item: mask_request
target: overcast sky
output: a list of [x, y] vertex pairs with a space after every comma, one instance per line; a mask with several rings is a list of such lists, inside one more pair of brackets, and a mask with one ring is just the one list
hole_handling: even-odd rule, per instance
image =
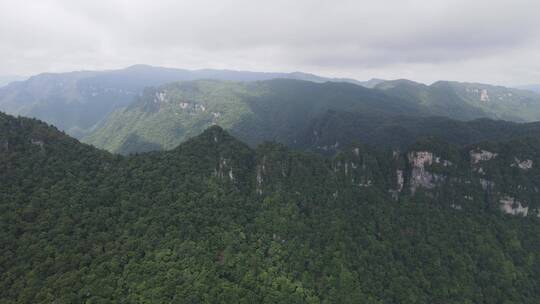
[[219, 68], [264, 71], [303, 71], [329, 76], [351, 77], [364, 80], [374, 77], [387, 79], [406, 78], [429, 83], [440, 79], [483, 82], [510, 85], [540, 83], [540, 0], [534, 0], [323, 0], [150, 0], [64, 0], [0, 0], [0, 75], [28, 75], [44, 72], [59, 72], [86, 69], [104, 69], [119, 68], [139, 63], [180, 68]]

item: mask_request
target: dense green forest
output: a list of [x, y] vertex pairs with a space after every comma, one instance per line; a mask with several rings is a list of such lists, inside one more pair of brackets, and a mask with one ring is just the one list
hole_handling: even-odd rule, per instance
[[172, 150], [127, 156], [113, 155], [78, 142], [41, 121], [0, 115], [0, 303], [389, 303], [540, 303], [540, 221], [537, 215], [540, 143], [532, 138], [499, 143], [486, 143], [464, 146], [433, 139], [422, 140], [405, 151], [394, 151], [353, 144], [333, 158], [293, 151], [277, 143], [265, 143], [251, 149], [216, 125]]

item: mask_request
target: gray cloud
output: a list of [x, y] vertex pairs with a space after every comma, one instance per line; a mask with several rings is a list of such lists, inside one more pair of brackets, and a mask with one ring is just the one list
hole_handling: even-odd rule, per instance
[[540, 10], [540, 2], [536, 0], [394, 0], [362, 1], [342, 0], [330, 1], [308, 0], [286, 1], [226, 0], [154, 1], [102, 0], [87, 1], [67, 0], [42, 0], [30, 1], [0, 0], [0, 74], [31, 74], [46, 71], [113, 68], [139, 63], [189, 68], [220, 68], [283, 71], [299, 70], [333, 76], [344, 76], [362, 79], [373, 77], [394, 78], [406, 77], [428, 82], [440, 79], [450, 79], [514, 84], [540, 81], [540, 59], [536, 53], [540, 44], [540, 22], [536, 15]]

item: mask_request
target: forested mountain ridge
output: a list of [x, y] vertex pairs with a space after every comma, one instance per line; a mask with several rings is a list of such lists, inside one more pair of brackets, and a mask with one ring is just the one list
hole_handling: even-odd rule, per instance
[[12, 82], [24, 80], [25, 78], [26, 77], [13, 75], [12, 76], [4, 75], [0, 75], [0, 87], [7, 85]]
[[[438, 95], [429, 95], [425, 101], [415, 89], [419, 86], [431, 92], [431, 87], [405, 81], [379, 83], [374, 90], [346, 83], [316, 83], [296, 80], [277, 79], [250, 83], [213, 81], [200, 81], [173, 83], [155, 88], [147, 88], [141, 96], [128, 106], [114, 112], [88, 136], [84, 137], [83, 141], [113, 152], [124, 154], [154, 150], [170, 149], [214, 124], [218, 124], [231, 132], [235, 136], [253, 146], [266, 140], [275, 140], [290, 147], [326, 153], [335, 153], [339, 145], [346, 145], [356, 140], [369, 144], [403, 148], [424, 136], [437, 136], [459, 144], [465, 144], [502, 137], [507, 138], [521, 134], [540, 134], [540, 124], [534, 123], [521, 125], [500, 121], [479, 120], [468, 122], [459, 120], [495, 116], [470, 102], [463, 101], [453, 89], [435, 90]], [[402, 87], [401, 83], [413, 88], [410, 95]], [[452, 98], [436, 99], [449, 94]], [[431, 86], [439, 88], [443, 84]], [[441, 116], [429, 117], [436, 114]]]
[[540, 84], [532, 84], [528, 85], [524, 85], [516, 87], [519, 89], [525, 90], [529, 90], [538, 93], [540, 93]]
[[395, 116], [374, 116], [369, 114], [332, 111], [328, 111], [307, 123], [306, 128], [297, 133], [298, 141], [288, 144], [293, 148], [310, 151], [327, 155], [333, 155], [344, 147], [356, 141], [369, 144], [374, 146], [398, 149], [407, 149], [417, 141], [423, 138], [433, 137], [441, 139], [447, 142], [459, 145], [468, 145], [485, 141], [505, 141], [527, 137], [540, 137], [540, 123], [536, 122], [526, 123], [519, 123], [488, 119], [479, 119], [468, 121], [462, 121], [440, 116], [432, 116], [424, 117], [399, 115]]
[[[6, 303], [86, 302], [91, 303], [145, 302], [214, 303], [538, 303], [540, 296], [536, 290], [540, 276], [540, 224], [536, 214], [539, 142], [531, 140], [461, 147], [434, 140], [423, 141], [406, 151], [377, 150], [356, 143], [330, 160], [317, 155], [290, 151], [282, 145], [268, 142], [253, 149], [235, 139], [217, 125], [169, 151], [145, 153], [131, 156], [115, 156], [83, 144], [36, 120], [1, 115], [0, 186], [0, 300]], [[520, 216], [504, 216], [505, 212]]]
[[[364, 82], [343, 78], [330, 78], [304, 73], [272, 73], [220, 70], [188, 70], [136, 65], [125, 69], [102, 71], [83, 71], [57, 74], [51, 73], [40, 74], [23, 81], [14, 82], [0, 89], [0, 110], [12, 114], [39, 118], [76, 137], [113, 152], [128, 153], [172, 148], [188, 138], [198, 134], [211, 125], [213, 120], [218, 121], [242, 140], [252, 144], [275, 138], [290, 146], [303, 139], [297, 133], [299, 128], [307, 128], [295, 121], [300, 119], [316, 123], [321, 117], [323, 110], [319, 104], [310, 109], [308, 103], [326, 101], [325, 108], [340, 112], [350, 112], [378, 120], [387, 120], [389, 116], [407, 115], [419, 119], [426, 116], [442, 116], [459, 120], [486, 118], [523, 122], [540, 120], [540, 95], [529, 91], [480, 84], [440, 81], [429, 86], [407, 80], [388, 80], [374, 79]], [[160, 108], [170, 113], [149, 115], [144, 108], [136, 108], [135, 104], [141, 105], [141, 99], [151, 104], [159, 92], [158, 101], [162, 103], [161, 94], [169, 94], [168, 98], [181, 95], [181, 86], [172, 82], [198, 81], [202, 79], [214, 79], [214, 85], [221, 88], [219, 92], [206, 83], [203, 87], [213, 94], [212, 100], [200, 101], [175, 101], [176, 107]], [[212, 114], [198, 115], [197, 110], [204, 112], [203, 108], [194, 109], [184, 108], [186, 104], [195, 103], [202, 105], [210, 101], [214, 104]], [[274, 120], [281, 121], [277, 126], [265, 120], [265, 115], [256, 111], [270, 111]], [[249, 82], [263, 82], [257, 85], [244, 84], [224, 85], [218, 81]], [[237, 115], [230, 114], [226, 121], [217, 116], [236, 110]], [[258, 91], [262, 86], [268, 91], [274, 90], [279, 91], [281, 95]], [[341, 99], [353, 100], [357, 105], [344, 105]], [[269, 81], [273, 79], [288, 79], [288, 84]], [[238, 87], [243, 87], [243, 95], [236, 96]], [[297, 106], [292, 108], [282, 102], [287, 100]], [[156, 134], [155, 129], [165, 128], [163, 134]], [[313, 86], [301, 85], [302, 81], [312, 82]], [[380, 101], [382, 105], [370, 104], [371, 101]], [[237, 102], [227, 101], [232, 95]], [[179, 114], [190, 110], [189, 116]], [[293, 111], [295, 115], [287, 115], [286, 111]], [[247, 101], [244, 94], [251, 95]], [[246, 107], [251, 108], [246, 114]]]
[[301, 79], [317, 82], [334, 81], [355, 83], [360, 85], [364, 83], [352, 79], [338, 78], [326, 78], [311, 74], [297, 72], [293, 73], [271, 73], [207, 69], [199, 70], [192, 70], [156, 67], [144, 65], [135, 65], [124, 69], [99, 71], [81, 71], [65, 73], [46, 73], [33, 76], [26, 80], [14, 82], [4, 87], [0, 86], [0, 110], [15, 115], [21, 115], [38, 118], [52, 124], [71, 135], [80, 138], [89, 132], [112, 111], [118, 108], [129, 104], [142, 92], [145, 87], [162, 85], [175, 81], [186, 81], [200, 79], [212, 79], [242, 81], [252, 81], [279, 78]]
[[298, 131], [305, 129], [306, 123], [329, 110], [333, 110], [368, 113], [374, 117], [393, 114], [423, 115], [424, 109], [416, 104], [388, 96], [378, 91], [347, 83], [318, 83], [296, 80], [277, 79], [265, 81], [250, 82], [198, 81], [174, 83], [157, 88], [147, 88], [142, 96], [126, 108], [118, 110], [111, 114], [103, 124], [82, 140], [98, 147], [124, 154], [151, 150], [170, 149], [214, 124], [222, 126], [247, 143], [255, 145], [266, 140], [274, 140], [289, 145], [299, 140]]
[[374, 87], [391, 95], [418, 102], [428, 107], [431, 115], [445, 116], [456, 119], [465, 120], [484, 118], [500, 119], [510, 121], [523, 122], [540, 121], [540, 95], [531, 91], [477, 83], [470, 83], [450, 81], [438, 81], [430, 85], [426, 85], [408, 80], [402, 79], [400, 80], [386, 81], [378, 84]]

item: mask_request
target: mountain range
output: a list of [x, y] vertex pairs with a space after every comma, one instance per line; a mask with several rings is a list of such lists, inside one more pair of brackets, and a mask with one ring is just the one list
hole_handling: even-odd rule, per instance
[[535, 92], [540, 93], [540, 84], [533, 84], [529, 85], [526, 85], [517, 87], [520, 89], [529, 90]]
[[10, 84], [12, 82], [25, 80], [26, 78], [27, 77], [12, 75], [0, 75], [0, 87]]
[[186, 81], [200, 79], [208, 79], [242, 81], [253, 81], [280, 78], [300, 79], [318, 82], [332, 81], [362, 83], [355, 80], [338, 78], [334, 79], [321, 77], [310, 74], [297, 72], [293, 73], [271, 73], [206, 69], [198, 70], [190, 70], [156, 67], [144, 65], [135, 65], [124, 69], [101, 71], [82, 71], [66, 73], [48, 73], [36, 75], [24, 81], [13, 82], [4, 87], [0, 87], [0, 110], [15, 115], [20, 115], [39, 118], [57, 126], [72, 136], [81, 137], [89, 132], [114, 109], [128, 105], [142, 92], [145, 87], [162, 85], [176, 81]]
[[180, 70], [139, 65], [120, 70], [41, 74], [0, 88], [0, 109], [19, 117], [0, 112], [0, 303], [469, 303], [540, 303], [540, 254], [540, 96], [530, 87], [525, 90], [483, 84], [440, 81], [427, 85], [407, 80], [372, 80], [365, 82], [299, 73], [265, 73], [218, 70]]
[[[530, 91], [482, 84], [441, 81], [428, 85], [406, 80], [391, 80], [373, 79], [365, 82], [342, 78], [327, 78], [305, 73], [270, 73], [222, 70], [188, 70], [136, 65], [120, 70], [75, 72], [56, 74], [41, 74], [0, 88], [0, 110], [13, 114], [39, 118], [84, 141], [113, 152], [130, 153], [171, 148], [215, 123], [222, 125], [236, 136], [252, 145], [267, 140], [277, 140], [291, 146], [306, 140], [305, 136], [312, 126], [324, 124], [329, 117], [347, 117], [357, 125], [367, 126], [367, 130], [354, 138], [376, 144], [381, 128], [385, 129], [404, 115], [408, 122], [415, 120], [415, 125], [422, 125], [425, 118], [430, 125], [434, 120], [428, 116], [442, 116], [462, 121], [486, 118], [518, 122], [532, 122], [540, 119], [540, 95]], [[414, 134], [399, 142], [410, 142], [416, 140], [416, 133], [428, 133], [409, 126], [408, 132]], [[330, 143], [325, 142], [311, 148], [329, 147]], [[150, 105], [156, 100], [162, 106], [158, 107]], [[227, 95], [230, 100], [223, 100], [220, 94]], [[318, 106], [311, 108], [312, 99]], [[165, 107], [163, 97], [169, 104]]]
[[[535, 137], [457, 145], [440, 139], [422, 139], [401, 150], [354, 143], [330, 157], [296, 151], [276, 142], [262, 143], [253, 148], [236, 139], [219, 126], [212, 126], [170, 150], [126, 156], [115, 155], [82, 143], [40, 120], [0, 114], [0, 301], [8, 303], [116, 303], [121, 302], [244, 303], [539, 303], [538, 287], [540, 276], [540, 189], [540, 141]], [[344, 84], [323, 84], [345, 90], [373, 91]], [[320, 94], [311, 84], [301, 82], [314, 97]], [[156, 111], [162, 104], [157, 102], [149, 111]], [[384, 100], [373, 100], [373, 108]], [[274, 80], [284, 86], [288, 81]], [[339, 106], [349, 105], [345, 98]], [[232, 84], [244, 91], [244, 85]]]
[[[253, 146], [264, 141], [273, 140], [295, 148], [325, 151], [332, 151], [355, 140], [370, 144], [400, 147], [412, 143], [420, 136], [442, 136], [451, 141], [451, 136], [460, 143], [470, 143], [512, 133], [527, 132], [536, 132], [538, 127], [536, 123], [518, 125], [499, 120], [503, 119], [521, 122], [540, 120], [540, 95], [526, 91], [477, 84], [446, 82], [439, 82], [429, 86], [404, 80], [380, 82], [372, 89], [350, 83], [330, 82], [320, 83], [288, 79], [274, 79], [265, 81], [245, 82], [206, 80], [173, 83], [154, 88], [148, 88], [130, 104], [113, 112], [89, 134], [82, 141], [110, 151], [124, 154], [172, 148], [214, 124], [220, 125], [242, 140]], [[495, 120], [490, 123], [483, 118]]]

